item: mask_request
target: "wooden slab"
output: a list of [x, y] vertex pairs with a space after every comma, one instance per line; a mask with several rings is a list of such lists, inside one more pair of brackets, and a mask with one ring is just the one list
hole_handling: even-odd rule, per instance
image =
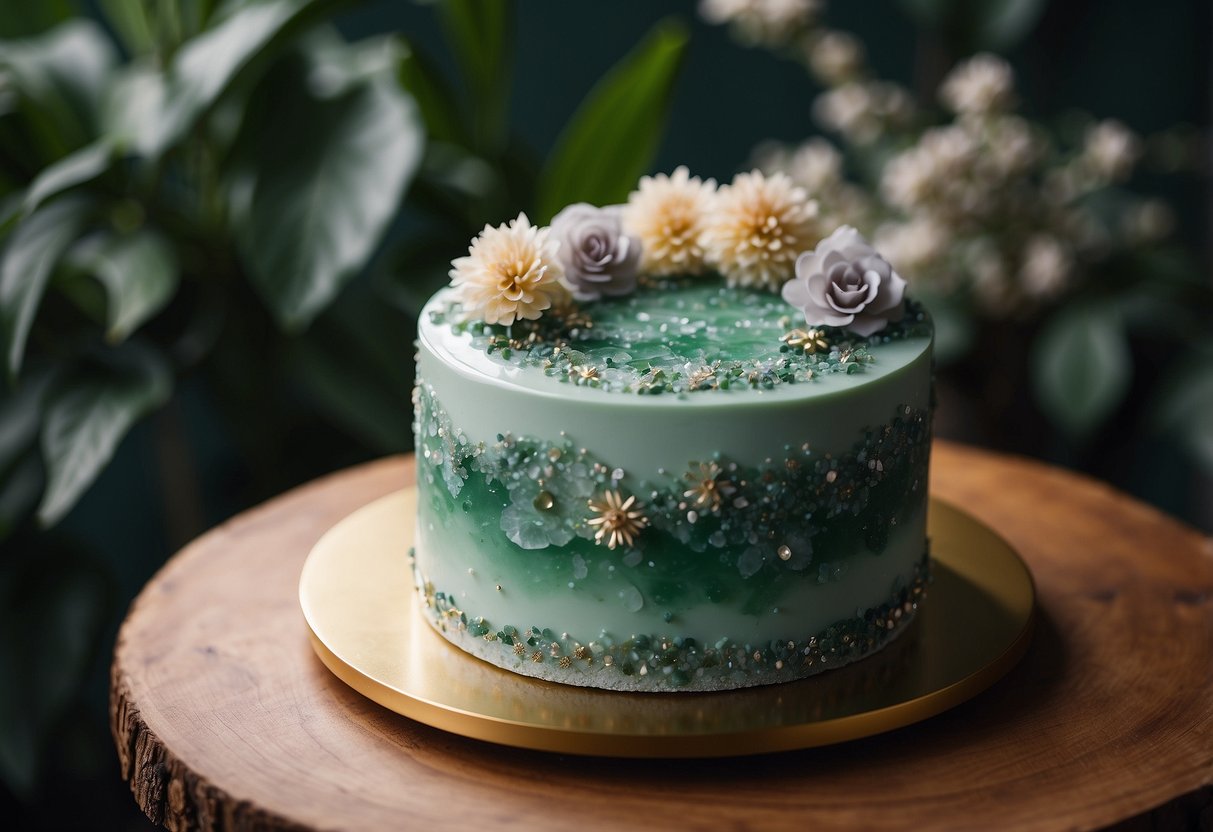
[[931, 488], [993, 526], [1024, 554], [1038, 583], [1041, 613], [1035, 642], [1022, 664], [992, 690], [941, 717], [886, 735], [830, 748], [741, 759], [667, 762], [565, 757], [503, 748], [442, 733], [381, 709], [342, 685], [313, 656], [296, 596], [299, 570], [311, 546], [326, 529], [358, 507], [413, 480], [410, 459], [390, 458], [316, 481], [237, 517], [191, 544], [161, 569], [133, 605], [120, 634], [112, 669], [111, 723], [124, 775], [146, 815], [172, 829], [570, 829], [728, 829], [943, 828], [1090, 829], [1130, 819], [1144, 825], [1213, 827], [1213, 541], [1102, 484], [1022, 459], [937, 442]]

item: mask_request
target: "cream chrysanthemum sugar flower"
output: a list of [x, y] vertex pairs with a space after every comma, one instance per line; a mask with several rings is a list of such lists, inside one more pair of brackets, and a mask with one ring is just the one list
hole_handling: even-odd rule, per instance
[[768, 177], [756, 170], [737, 175], [731, 184], [719, 188], [708, 215], [705, 232], [701, 238], [708, 260], [726, 279], [730, 286], [751, 286], [776, 289], [793, 276], [796, 258], [802, 252], [813, 248], [821, 236], [818, 202], [808, 199], [805, 190], [795, 186], [784, 173], [776, 173]]
[[641, 271], [652, 276], [701, 274], [705, 267], [704, 251], [700, 239], [705, 227], [704, 223], [716, 189], [715, 180], [690, 176], [687, 167], [681, 165], [669, 176], [662, 174], [641, 177], [637, 190], [630, 194], [622, 216], [624, 230], [641, 241]]
[[558, 242], [549, 238], [549, 228], [533, 226], [524, 213], [515, 219], [496, 227], [487, 225], [471, 243], [468, 255], [454, 260], [449, 274], [466, 317], [490, 324], [512, 325], [518, 319], [534, 320], [568, 296], [560, 281], [564, 273], [557, 258]]

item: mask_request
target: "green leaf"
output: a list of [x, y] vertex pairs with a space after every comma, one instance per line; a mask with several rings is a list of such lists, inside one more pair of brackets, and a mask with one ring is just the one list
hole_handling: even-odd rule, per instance
[[138, 419], [167, 400], [171, 389], [171, 373], [165, 361], [154, 351], [129, 344], [109, 354], [109, 364], [77, 377], [51, 394], [47, 404], [41, 439], [48, 480], [47, 487], [38, 511], [39, 521], [46, 526], [53, 525], [65, 515], [92, 483], [111, 458], [121, 440]]
[[582, 201], [600, 205], [622, 202], [651, 163], [660, 141], [672, 88], [688, 40], [685, 28], [676, 21], [660, 21], [644, 40], [598, 83], [565, 128], [547, 162], [538, 186], [538, 220], [546, 222], [566, 205]]
[[286, 327], [305, 327], [336, 295], [340, 288], [367, 264], [392, 219], [421, 157], [424, 136], [415, 106], [387, 73], [360, 82], [338, 97], [321, 100], [311, 97], [297, 78], [283, 77], [269, 94], [277, 109], [259, 132], [251, 168], [256, 177], [248, 196], [247, 221], [236, 219], [245, 257], [251, 266], [251, 280], [279, 321]]
[[116, 76], [103, 103], [102, 124], [104, 133], [117, 147], [128, 148], [142, 156], [156, 157], [165, 141], [163, 115], [168, 95], [168, 82], [165, 75], [148, 62], [136, 62], [124, 67]]
[[179, 140], [197, 120], [234, 82], [241, 73], [274, 44], [312, 21], [312, 15], [327, 4], [306, 0], [266, 0], [235, 7], [235, 11], [208, 30], [185, 43], [175, 55], [168, 76], [168, 85], [157, 132], [148, 145], [154, 156]]
[[78, 11], [70, 0], [8, 0], [0, 4], [0, 38], [22, 38], [38, 34], [76, 15]]
[[0, 542], [10, 536], [33, 511], [44, 488], [45, 478], [40, 458], [36, 448], [25, 452], [0, 479]]
[[442, 22], [471, 95], [472, 116], [479, 149], [488, 152], [498, 149], [506, 137], [508, 98], [512, 64], [513, 22], [515, 15], [515, 3], [504, 0], [444, 0], [439, 7]]
[[1196, 458], [1207, 471], [1213, 472], [1213, 365], [1213, 341], [1207, 341], [1203, 344], [1193, 344], [1186, 351], [1187, 356], [1167, 375], [1153, 404], [1150, 419], [1152, 429], [1176, 441]]
[[[293, 342], [287, 355], [288, 372], [297, 384], [332, 423], [378, 453], [398, 453], [410, 448], [412, 441], [410, 420], [400, 416], [411, 412], [411, 363], [399, 360], [401, 355], [409, 354], [416, 334], [414, 327], [361, 283], [342, 295], [339, 301], [302, 337]], [[349, 367], [359, 367], [358, 373], [351, 373]]]
[[1074, 437], [1085, 437], [1106, 420], [1121, 402], [1129, 387], [1132, 368], [1131, 354], [1124, 330], [1122, 317], [1112, 304], [1089, 303], [1064, 309], [1048, 322], [1035, 343], [1033, 353], [1033, 382], [1038, 400], [1044, 412], [1055, 424]]
[[64, 157], [40, 172], [27, 189], [22, 208], [26, 214], [32, 213], [49, 198], [99, 177], [110, 168], [114, 158], [113, 147], [108, 139], [101, 139]]
[[457, 104], [458, 100], [455, 93], [437, 65], [414, 45], [408, 43], [406, 53], [402, 56], [398, 76], [399, 83], [412, 97], [417, 104], [431, 140], [465, 144], [469, 141]]
[[0, 86], [9, 85], [19, 93], [23, 102], [22, 111], [29, 117], [41, 140], [54, 156], [62, 155], [91, 141], [97, 132], [104, 91], [117, 64], [117, 54], [107, 35], [96, 23], [81, 18], [63, 24], [37, 38], [0, 43]]
[[153, 51], [156, 45], [155, 36], [148, 18], [146, 5], [138, 0], [100, 0], [100, 4], [108, 20], [121, 39], [128, 52], [133, 55], [140, 55]]
[[169, 242], [158, 232], [145, 228], [126, 235], [107, 233], [87, 238], [75, 247], [69, 255], [72, 265], [95, 275], [105, 289], [107, 298], [107, 338], [112, 342], [121, 342], [163, 308], [173, 297], [179, 283], [179, 266], [175, 252]]
[[27, 450], [34, 446], [37, 437], [46, 391], [53, 378], [53, 374], [49, 372], [30, 373], [15, 389], [9, 389], [7, 385], [0, 389], [0, 477], [5, 476]]
[[974, 47], [978, 49], [995, 50], [1007, 50], [1018, 44], [1036, 25], [1047, 4], [1045, 0], [986, 0], [969, 5], [975, 17], [974, 28]]
[[924, 27], [932, 30], [937, 37], [941, 36], [954, 53], [965, 54], [982, 50], [1007, 50], [1015, 46], [1033, 29], [1047, 5], [1046, 0], [902, 0], [901, 5]]
[[6, 368], [11, 378], [15, 377], [20, 369], [29, 332], [52, 271], [68, 245], [74, 241], [83, 229], [91, 211], [91, 201], [69, 196], [46, 205], [23, 220], [11, 234], [0, 261], [0, 336]]

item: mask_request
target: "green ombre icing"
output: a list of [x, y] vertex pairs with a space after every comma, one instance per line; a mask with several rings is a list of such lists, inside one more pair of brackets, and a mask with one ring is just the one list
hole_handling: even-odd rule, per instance
[[806, 329], [798, 312], [774, 294], [726, 285], [717, 277], [653, 281], [628, 297], [583, 304], [560, 312], [549, 312], [537, 321], [520, 320], [510, 327], [463, 320], [455, 300], [430, 313], [432, 322], [469, 335], [473, 347], [515, 366], [539, 368], [548, 376], [613, 392], [650, 394], [667, 392], [682, 393], [734, 387], [769, 388], [838, 373], [860, 373], [873, 359], [871, 347], [898, 339], [930, 336], [930, 324], [922, 305], [909, 301], [903, 318], [866, 339], [841, 328]]
[[[921, 510], [920, 501], [906, 498], [925, 489], [929, 448], [928, 413], [901, 405], [888, 423], [866, 431], [846, 454], [817, 454], [806, 444], [785, 447], [785, 457], [750, 467], [712, 455], [656, 483], [633, 478], [636, 509], [646, 524], [617, 556], [624, 566], [650, 561], [654, 567], [642, 572], [641, 594], [661, 604], [684, 603], [689, 600], [719, 602], [743, 593], [742, 611], [757, 613], [770, 607], [789, 584], [779, 581], [781, 573], [811, 571], [822, 584], [844, 570], [850, 553], [883, 551], [891, 529]], [[440, 515], [476, 514], [496, 519], [501, 533], [521, 551], [532, 579], [557, 589], [566, 585], [570, 557], [583, 565], [604, 553], [595, 536], [593, 501], [608, 492], [619, 493], [626, 472], [564, 438], [555, 440], [501, 435], [493, 443], [469, 442], [423, 382], [417, 389], [417, 430], [420, 473], [427, 483], [426, 496]], [[524, 551], [553, 549], [551, 553], [524, 554]]]

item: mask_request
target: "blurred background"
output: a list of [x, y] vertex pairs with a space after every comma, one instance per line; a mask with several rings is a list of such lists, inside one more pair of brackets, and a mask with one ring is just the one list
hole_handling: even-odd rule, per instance
[[144, 582], [183, 543], [229, 516], [315, 476], [410, 447], [413, 319], [477, 230], [525, 211], [541, 222], [569, 201], [621, 202], [642, 174], [686, 166], [722, 182], [755, 165], [792, 175], [834, 220], [859, 225], [927, 300], [939, 324], [939, 435], [1039, 458], [1095, 475], [1204, 530], [1213, 530], [1213, 286], [1210, 281], [1210, 4], [1195, 0], [875, 0], [718, 0], [616, 4], [444, 0], [422, 3], [285, 0], [4, 0], [0, 13], [0, 419], [0, 815], [22, 828], [145, 828], [118, 770], [107, 723], [108, 667], [118, 623]]

